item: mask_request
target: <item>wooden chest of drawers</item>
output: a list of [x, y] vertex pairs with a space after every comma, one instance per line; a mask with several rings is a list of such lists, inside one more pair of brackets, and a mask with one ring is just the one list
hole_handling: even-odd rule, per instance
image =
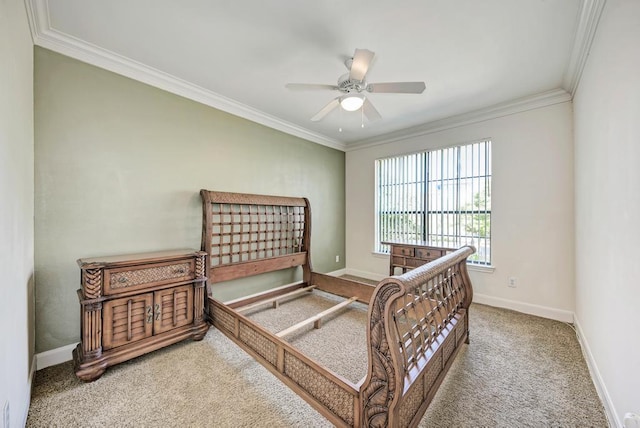
[[390, 275], [394, 275], [396, 268], [400, 268], [403, 273], [409, 270], [427, 263], [454, 251], [454, 248], [437, 247], [426, 242], [418, 242], [405, 243], [393, 242], [382, 242], [382, 244], [389, 245], [390, 249]]
[[100, 377], [109, 366], [116, 364], [188, 338], [201, 340], [209, 328], [204, 317], [205, 291], [205, 252], [189, 250], [171, 251], [77, 260], [81, 270], [81, 287], [78, 291], [81, 308], [81, 341], [73, 353], [76, 376], [83, 380], [91, 381]]

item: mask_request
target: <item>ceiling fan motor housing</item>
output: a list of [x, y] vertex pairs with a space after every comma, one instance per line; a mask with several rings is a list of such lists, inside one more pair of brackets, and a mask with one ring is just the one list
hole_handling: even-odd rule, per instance
[[349, 93], [353, 92], [360, 93], [366, 89], [367, 85], [365, 81], [353, 80], [349, 79], [349, 75], [348, 73], [341, 76], [338, 80], [337, 87], [338, 85], [338, 90], [344, 93]]

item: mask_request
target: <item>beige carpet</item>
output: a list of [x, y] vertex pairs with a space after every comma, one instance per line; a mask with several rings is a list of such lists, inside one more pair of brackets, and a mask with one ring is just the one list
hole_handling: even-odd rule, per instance
[[[100, 379], [92, 383], [84, 383], [76, 379], [70, 362], [37, 371], [27, 423], [27, 427], [116, 427], [178, 426], [183, 427], [314, 427], [332, 426], [327, 421], [271, 374], [213, 327], [201, 342], [187, 341], [108, 369]], [[606, 427], [607, 423], [572, 327], [562, 323], [501, 309], [474, 304], [470, 312], [471, 345], [464, 346], [419, 426], [427, 427]], [[365, 305], [354, 304], [349, 309], [335, 316], [318, 330], [309, 329], [288, 337], [289, 341], [326, 366], [352, 381], [358, 381], [366, 372]], [[251, 316], [272, 331], [283, 329], [335, 303], [334, 297], [315, 291], [309, 295], [281, 305], [279, 309], [254, 310]]]

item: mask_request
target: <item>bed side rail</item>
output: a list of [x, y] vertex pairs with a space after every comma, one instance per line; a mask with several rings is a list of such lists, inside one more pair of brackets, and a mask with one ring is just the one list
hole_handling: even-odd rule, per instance
[[467, 257], [475, 252], [475, 247], [465, 246], [454, 252], [399, 276], [395, 276], [385, 279], [376, 287], [369, 309], [368, 327], [369, 369], [361, 390], [361, 403], [363, 426], [416, 426], [439, 386], [462, 342], [468, 340], [468, 321], [467, 312], [472, 299], [472, 289], [466, 266]]
[[247, 352], [334, 424], [341, 427], [360, 426], [358, 391], [352, 383], [308, 357], [283, 340], [217, 300], [209, 297], [209, 304], [213, 325]]
[[356, 296], [358, 301], [368, 305], [371, 299], [375, 286], [348, 279], [320, 273], [312, 272], [311, 279], [311, 284], [316, 285], [318, 289], [326, 292], [348, 298]]

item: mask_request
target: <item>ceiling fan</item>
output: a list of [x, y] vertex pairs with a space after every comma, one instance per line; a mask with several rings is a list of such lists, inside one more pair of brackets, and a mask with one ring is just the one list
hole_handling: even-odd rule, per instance
[[366, 75], [375, 53], [366, 49], [355, 49], [354, 57], [345, 60], [345, 65], [349, 71], [338, 79], [337, 85], [319, 84], [289, 83], [285, 86], [292, 90], [336, 90], [342, 93], [327, 104], [316, 114], [310, 120], [319, 121], [339, 105], [346, 111], [355, 111], [361, 108], [364, 115], [370, 121], [381, 120], [381, 116], [363, 92], [376, 93], [396, 93], [419, 94], [425, 90], [426, 86], [424, 82], [406, 82], [366, 83]]

